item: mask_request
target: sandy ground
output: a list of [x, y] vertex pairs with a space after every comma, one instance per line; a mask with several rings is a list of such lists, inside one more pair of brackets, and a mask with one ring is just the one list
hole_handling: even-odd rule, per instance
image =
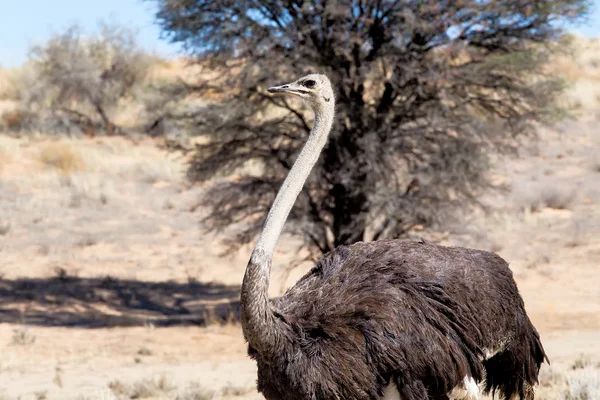
[[[56, 142], [0, 137], [0, 148], [3, 152], [0, 188], [0, 277], [0, 393], [9, 399], [210, 398], [261, 398], [253, 390], [255, 366], [245, 355], [245, 348], [235, 316], [239, 286], [250, 248], [220, 258], [219, 238], [203, 234], [198, 223], [202, 211], [191, 212], [202, 188], [186, 186], [181, 161], [162, 151], [151, 141], [134, 145], [120, 138]], [[589, 365], [587, 373], [600, 362], [600, 206], [600, 167], [595, 150], [600, 148], [600, 134], [595, 121], [566, 122], [557, 129], [543, 131], [539, 146], [524, 146], [519, 159], [499, 160], [493, 174], [511, 184], [511, 192], [488, 200], [495, 208], [490, 214], [472, 216], [468, 230], [444, 242], [494, 250], [510, 261], [530, 316], [540, 332], [553, 364], [543, 369], [540, 399], [559, 399], [568, 378], [580, 370], [571, 367]], [[274, 296], [279, 291], [283, 268], [293, 255], [294, 241], [285, 237], [275, 260]], [[47, 150], [75, 160], [65, 166], [47, 158]], [[291, 284], [304, 270], [300, 267], [286, 284]], [[209, 328], [194, 326], [208, 322]]]
[[[203, 210], [195, 207], [201, 188], [186, 185], [182, 160], [157, 148], [157, 143], [149, 140], [135, 144], [117, 137], [54, 142], [46, 139], [0, 137], [0, 400], [53, 399], [261, 399], [254, 389], [255, 364], [247, 358], [236, 315], [239, 287], [250, 248], [222, 257], [219, 237], [203, 233], [199, 224]], [[600, 399], [600, 115], [599, 76], [589, 75], [582, 103], [584, 118], [562, 123], [555, 129], [541, 129], [538, 145], [524, 143], [518, 157], [496, 159], [491, 177], [510, 186], [510, 192], [486, 198], [491, 212], [469, 216], [461, 232], [450, 234], [442, 243], [493, 250], [509, 260], [531, 319], [539, 330], [553, 366], [543, 366], [538, 399]], [[274, 260], [273, 296], [292, 283], [308, 266], [297, 269], [286, 281], [282, 281], [284, 268], [294, 256], [296, 241], [284, 237]], [[433, 240], [440, 234], [421, 232], [422, 237]], [[592, 396], [582, 397], [587, 385]]]

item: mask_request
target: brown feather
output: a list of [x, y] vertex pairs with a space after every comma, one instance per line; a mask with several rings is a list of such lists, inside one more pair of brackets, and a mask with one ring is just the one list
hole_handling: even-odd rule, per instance
[[[389, 381], [395, 382], [403, 400], [441, 399], [469, 375], [479, 382], [487, 375], [486, 392], [497, 392], [504, 397], [533, 398], [531, 387], [536, 383], [540, 365], [546, 356], [537, 332], [527, 316], [522, 299], [506, 262], [498, 256], [488, 252], [463, 248], [444, 247], [424, 242], [387, 240], [340, 247], [323, 258], [301, 279], [281, 297], [271, 301], [280, 316], [284, 345], [275, 352], [248, 350], [258, 365], [258, 388], [268, 400], [347, 400], [380, 399]], [[495, 349], [502, 345], [503, 350], [488, 360], [484, 359], [486, 349]]]

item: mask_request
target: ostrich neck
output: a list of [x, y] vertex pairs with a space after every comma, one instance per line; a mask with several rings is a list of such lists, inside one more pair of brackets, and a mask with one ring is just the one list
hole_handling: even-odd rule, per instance
[[333, 122], [334, 106], [328, 104], [327, 108], [315, 110], [315, 118], [312, 130], [307, 141], [281, 187], [267, 216], [264, 226], [246, 269], [241, 292], [241, 320], [244, 336], [251, 346], [261, 353], [275, 349], [281, 342], [281, 335], [280, 320], [276, 318], [269, 304], [268, 292], [272, 259], [276, 245], [281, 235], [286, 220], [302, 188], [318, 158], [321, 151], [325, 144]]
[[268, 214], [262, 231], [255, 247], [255, 251], [261, 250], [269, 259], [273, 257], [274, 250], [279, 239], [288, 216], [312, 169], [319, 157], [319, 155], [326, 142], [332, 123], [332, 113], [322, 112], [316, 112], [314, 124], [308, 139], [297, 159], [283, 183]]

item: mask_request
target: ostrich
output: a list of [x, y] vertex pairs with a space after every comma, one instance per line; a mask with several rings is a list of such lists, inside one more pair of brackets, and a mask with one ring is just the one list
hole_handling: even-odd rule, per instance
[[326, 141], [334, 119], [334, 93], [326, 75], [312, 74], [288, 84], [269, 88], [268, 92], [301, 98], [314, 112], [315, 117], [311, 133], [276, 197], [246, 268], [241, 291], [241, 322], [250, 357], [256, 360], [258, 369], [257, 389], [269, 400], [372, 400], [477, 399], [480, 392], [498, 394], [503, 398], [533, 399], [540, 365], [547, 358], [537, 332], [525, 312], [524, 304], [507, 263], [497, 255], [488, 252], [464, 248], [439, 246], [422, 241], [384, 240], [341, 246], [320, 259], [314, 267], [281, 297], [270, 300], [268, 294], [272, 256], [288, 215]]

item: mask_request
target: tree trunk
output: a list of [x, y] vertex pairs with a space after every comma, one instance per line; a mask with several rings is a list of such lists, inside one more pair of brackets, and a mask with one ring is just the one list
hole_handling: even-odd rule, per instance
[[362, 150], [355, 142], [360, 133], [356, 132], [345, 132], [336, 138], [332, 138], [329, 145], [325, 151], [325, 162], [324, 166], [327, 176], [331, 177], [332, 186], [329, 191], [329, 195], [333, 202], [332, 215], [332, 227], [334, 246], [347, 245], [364, 240], [366, 228], [366, 218], [368, 206], [368, 195], [373, 189], [367, 178], [367, 168]]
[[101, 105], [97, 103], [93, 103], [95, 108], [102, 120], [104, 130], [105, 130], [106, 135], [111, 136], [115, 135], [120, 133], [120, 128], [109, 119]]
[[331, 193], [334, 199], [335, 208], [333, 210], [333, 222], [334, 246], [347, 245], [363, 240], [366, 228], [366, 213], [364, 212], [367, 204], [367, 200], [365, 194], [359, 191], [346, 188], [343, 184], [335, 184], [332, 189]]

